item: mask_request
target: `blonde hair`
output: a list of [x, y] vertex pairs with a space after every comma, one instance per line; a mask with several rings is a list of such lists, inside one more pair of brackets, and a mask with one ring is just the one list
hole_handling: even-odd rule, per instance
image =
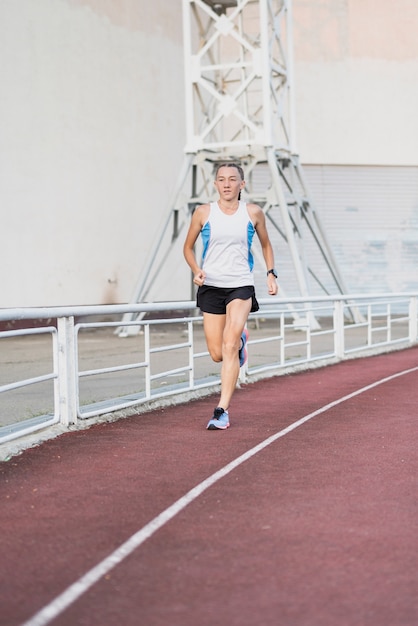
[[236, 168], [239, 174], [242, 181], [245, 179], [244, 176], [244, 172], [241, 166], [236, 163], [232, 162], [226, 162], [220, 164], [216, 167], [215, 174], [215, 178], [216, 180], [219, 170], [223, 167], [232, 167]]

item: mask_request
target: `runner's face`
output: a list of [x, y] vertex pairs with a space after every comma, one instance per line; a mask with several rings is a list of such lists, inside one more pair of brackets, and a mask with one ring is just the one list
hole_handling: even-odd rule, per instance
[[234, 167], [221, 167], [218, 171], [215, 182], [215, 186], [221, 199], [226, 201], [237, 200], [240, 191], [245, 185], [244, 181], [241, 180], [238, 170]]

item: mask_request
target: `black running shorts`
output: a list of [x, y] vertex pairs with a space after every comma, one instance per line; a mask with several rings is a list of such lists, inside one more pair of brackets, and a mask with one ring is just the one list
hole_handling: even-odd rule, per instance
[[215, 314], [226, 314], [226, 307], [228, 303], [235, 299], [239, 299], [246, 300], [250, 298], [252, 299], [252, 303], [251, 312], [255, 312], [259, 310], [259, 305], [256, 299], [254, 286], [246, 286], [234, 288], [222, 288], [203, 285], [198, 288], [197, 295], [197, 305], [201, 310], [203, 312]]

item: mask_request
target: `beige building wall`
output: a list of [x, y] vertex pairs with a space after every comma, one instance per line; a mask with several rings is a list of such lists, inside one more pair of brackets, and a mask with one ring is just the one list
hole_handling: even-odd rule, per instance
[[[1, 0], [0, 5], [0, 195], [1, 219], [0, 307], [128, 302], [152, 246], [165, 220], [182, 162], [184, 145], [183, 68], [181, 0], [118, 0]], [[417, 44], [418, 4], [413, 0], [294, 0], [295, 95], [297, 122], [297, 144], [303, 164], [418, 166], [418, 57]], [[152, 299], [163, 300], [188, 298], [185, 266], [181, 258], [172, 260], [162, 275]]]
[[416, 35], [418, 24], [418, 2], [410, 0], [293, 0], [294, 27], [295, 83], [298, 147], [303, 162], [319, 164], [418, 165], [418, 39]]

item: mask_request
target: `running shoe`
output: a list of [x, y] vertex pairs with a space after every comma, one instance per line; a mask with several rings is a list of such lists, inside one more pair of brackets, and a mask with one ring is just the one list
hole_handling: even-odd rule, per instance
[[211, 420], [208, 422], [207, 429], [210, 430], [227, 429], [230, 425], [229, 420], [229, 416], [228, 411], [225, 411], [222, 407], [218, 407], [214, 409], [214, 414]]
[[248, 339], [249, 334], [247, 329], [244, 329], [244, 330], [241, 336], [241, 340], [242, 344], [238, 354], [239, 354], [239, 359], [240, 367], [242, 367], [247, 361], [248, 357], [248, 353], [246, 348], [246, 344]]

